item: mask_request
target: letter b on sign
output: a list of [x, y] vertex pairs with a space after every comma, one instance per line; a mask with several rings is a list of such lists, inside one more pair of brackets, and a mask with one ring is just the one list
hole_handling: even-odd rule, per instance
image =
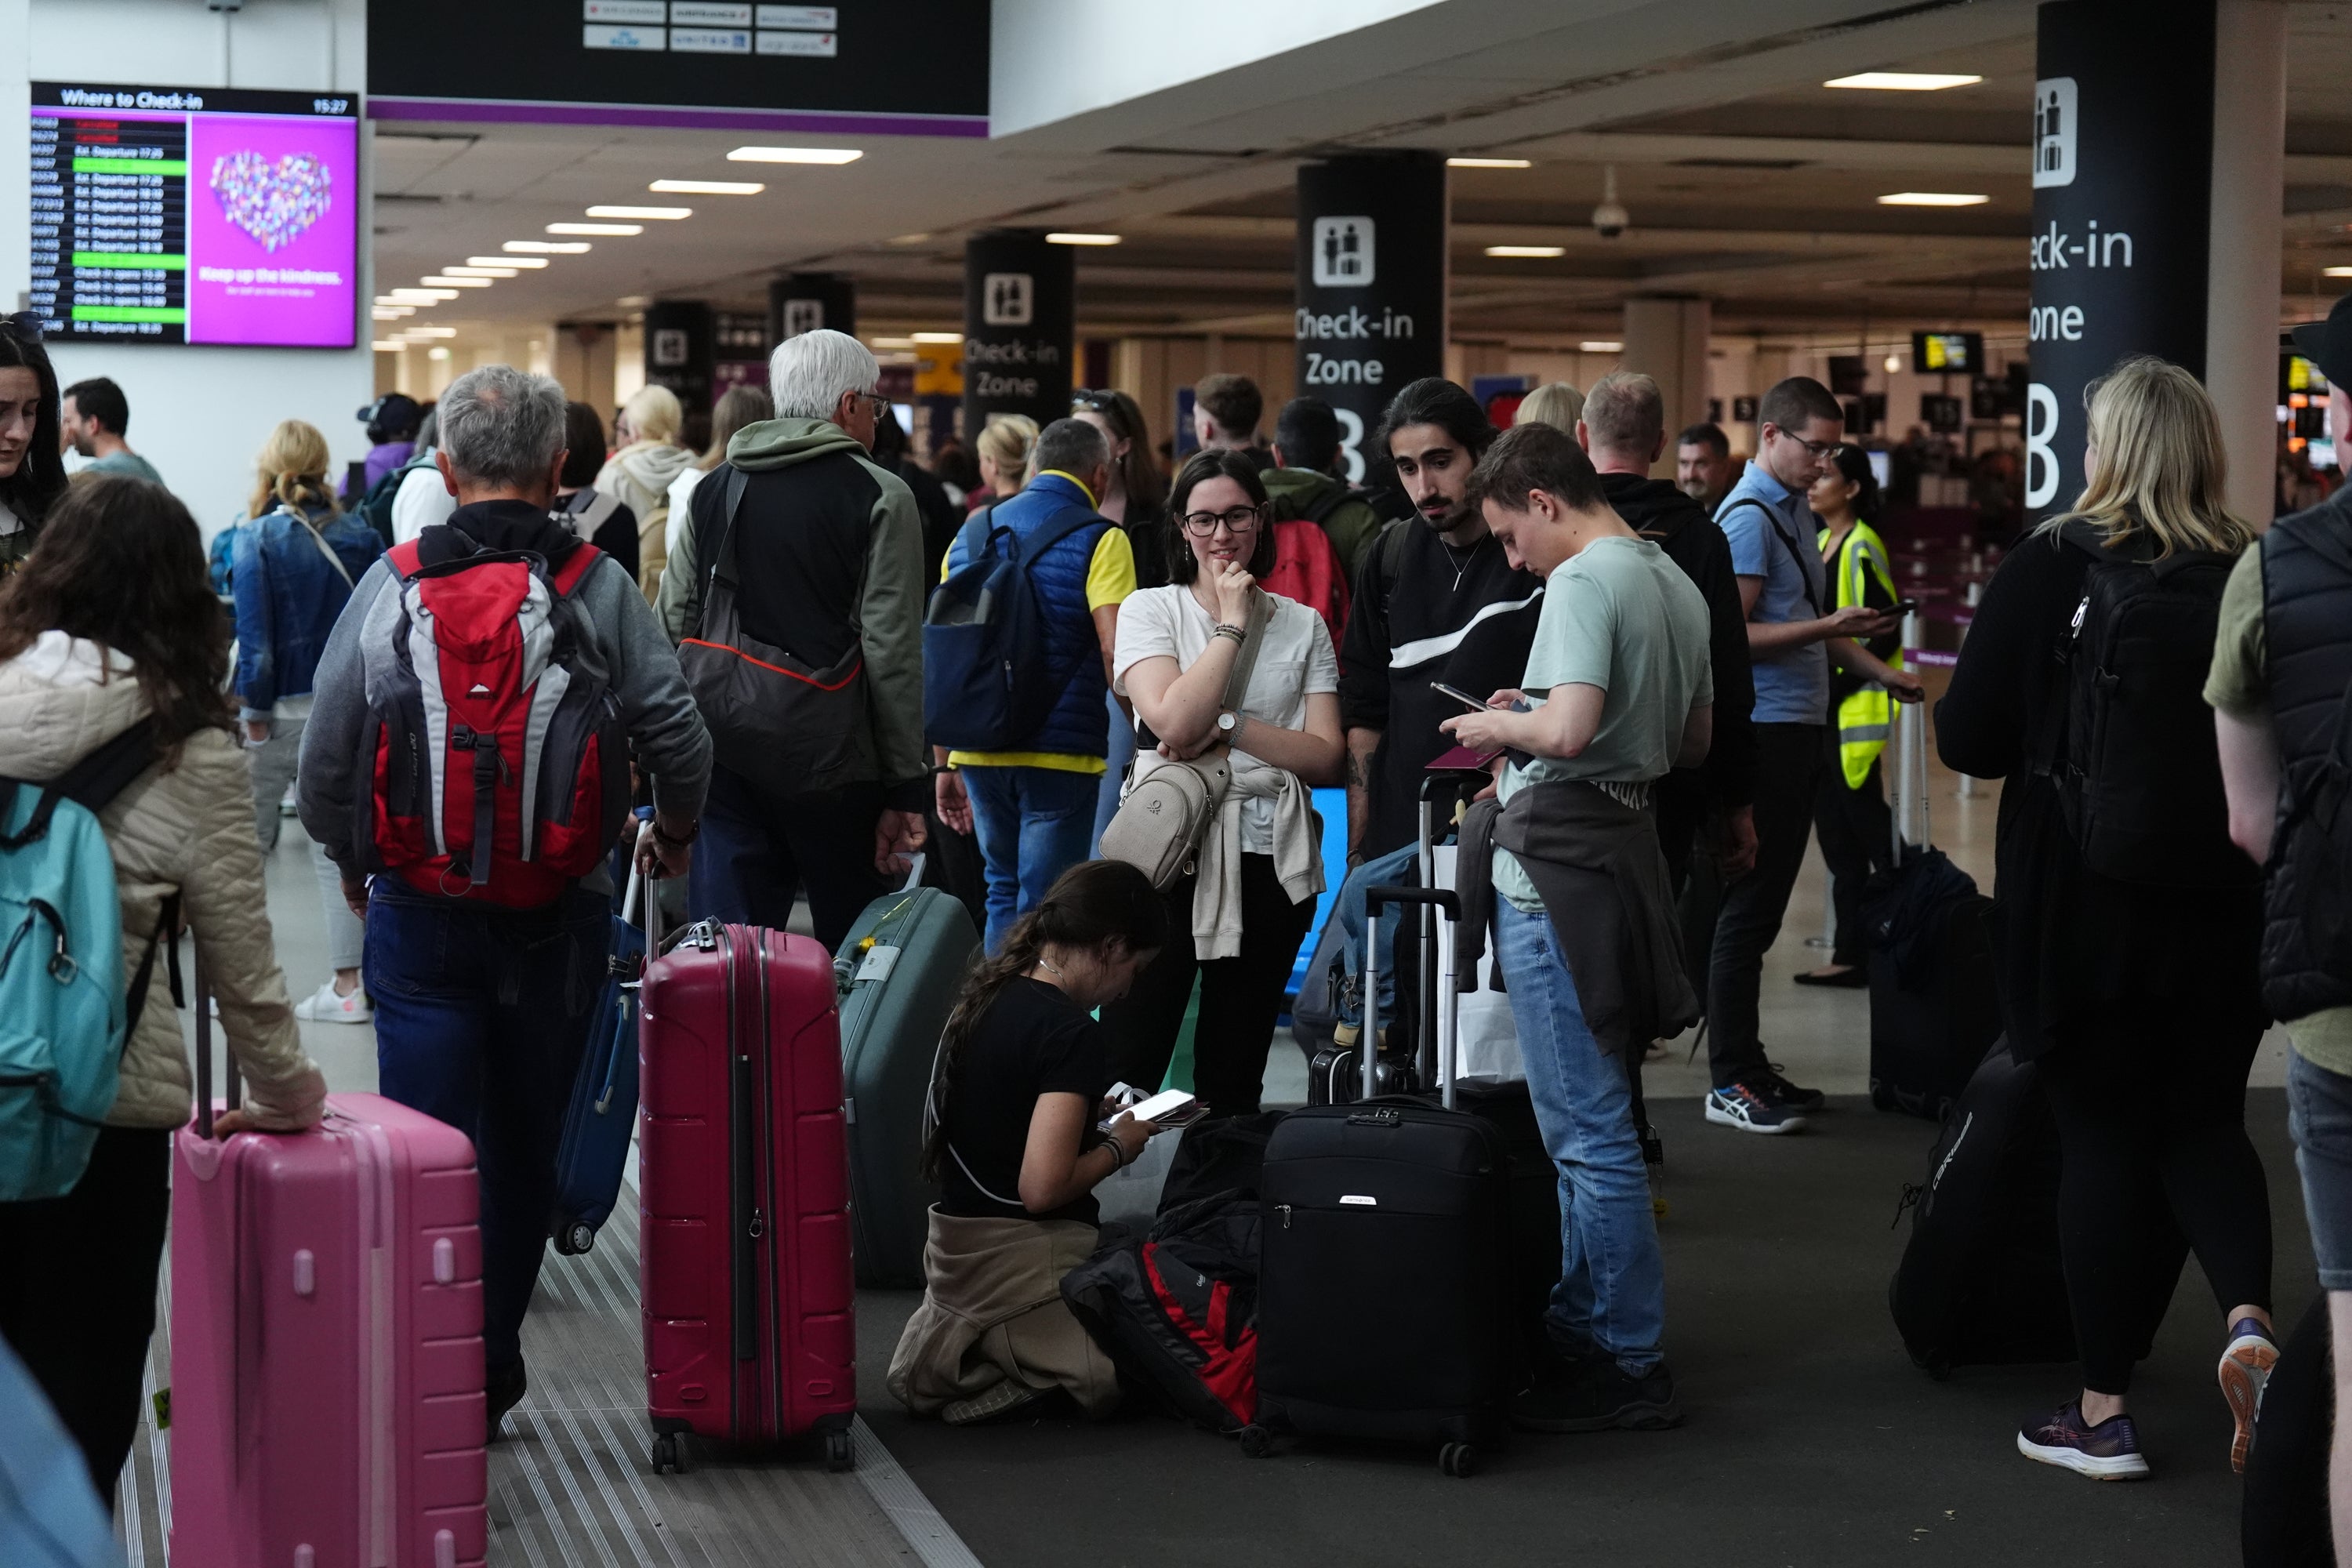
[[2046, 507], [2054, 500], [2060, 487], [2060, 465], [2053, 444], [2060, 421], [2059, 405], [2053, 390], [2040, 383], [2031, 383], [2027, 389], [2027, 404], [2024, 419], [2026, 479], [2025, 507], [2030, 510]]

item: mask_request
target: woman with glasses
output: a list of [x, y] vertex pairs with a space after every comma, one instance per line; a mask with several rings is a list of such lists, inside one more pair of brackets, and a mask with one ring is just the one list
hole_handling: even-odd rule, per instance
[[[1345, 754], [1339, 711], [1337, 659], [1322, 619], [1304, 605], [1256, 587], [1276, 556], [1266, 496], [1255, 464], [1235, 451], [1199, 452], [1179, 471], [1171, 494], [1170, 584], [1134, 594], [1121, 606], [1114, 659], [1115, 688], [1133, 701], [1139, 725], [1139, 779], [1167, 760], [1225, 753], [1233, 780], [1192, 870], [1164, 889], [1173, 937], [1123, 1001], [1104, 1008], [1116, 1079], [1151, 1087], [1162, 1080], [1195, 978], [1201, 982], [1194, 1088], [1201, 1101], [1221, 1116], [1257, 1110], [1265, 1060], [1288, 975], [1323, 886], [1319, 826], [1307, 796], [1312, 786], [1338, 784]], [[1234, 668], [1246, 657], [1254, 660], [1237, 708], [1223, 703]], [[1266, 600], [1264, 626], [1253, 632], [1253, 605]]]
[[[1097, 510], [1126, 530], [1132, 548], [1139, 588], [1159, 587], [1168, 583], [1169, 539], [1164, 479], [1153, 457], [1147, 423], [1139, 404], [1124, 392], [1079, 390], [1073, 393], [1071, 415], [1101, 429], [1111, 447], [1109, 480]], [[1116, 691], [1108, 698], [1110, 731], [1106, 771], [1094, 825], [1095, 843], [1115, 815], [1126, 773], [1135, 751], [1137, 737], [1125, 703]]]

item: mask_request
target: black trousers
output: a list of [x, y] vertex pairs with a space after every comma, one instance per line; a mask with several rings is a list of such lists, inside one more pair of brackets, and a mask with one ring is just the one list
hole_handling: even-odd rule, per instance
[[1236, 957], [1203, 962], [1196, 960], [1192, 931], [1194, 878], [1183, 877], [1165, 891], [1169, 938], [1152, 965], [1138, 976], [1127, 998], [1103, 1007], [1100, 1019], [1111, 1033], [1111, 1070], [1115, 1078], [1148, 1090], [1156, 1089], [1166, 1073], [1197, 973], [1202, 992], [1195, 1033], [1194, 1092], [1201, 1102], [1220, 1116], [1257, 1112], [1268, 1048], [1296, 957], [1313, 919], [1314, 898], [1293, 903], [1277, 877], [1270, 855], [1242, 856], [1243, 952]]
[[109, 1127], [100, 1131], [89, 1166], [71, 1194], [50, 1200], [0, 1205], [0, 1331], [42, 1386], [65, 1426], [81, 1448], [95, 1487], [110, 1503], [139, 1426], [142, 1376], [155, 1319], [159, 1273], [169, 1218], [170, 1131]]
[[2168, 1214], [2188, 1239], [2222, 1308], [2271, 1305], [2273, 1240], [2264, 1171], [2244, 1129], [2244, 1089], [2262, 1030], [2174, 1005], [2123, 1005], [2036, 1058], [2060, 1131], [2063, 1160], [2059, 1218], [2067, 1289], [2088, 1390], [2118, 1395], [2127, 1392], [2137, 1355], [2157, 1307], [2147, 1298]]
[[1859, 788], [1846, 785], [1835, 728], [1827, 730], [1827, 755], [1816, 797], [1813, 819], [1822, 855], [1832, 879], [1831, 890], [1835, 920], [1833, 963], [1859, 967], [1867, 961], [1867, 946], [1861, 914], [1862, 897], [1871, 873], [1892, 867], [1892, 813], [1883, 787], [1879, 762], [1875, 760]]
[[1758, 1015], [1763, 955], [1778, 936], [1810, 835], [1822, 759], [1823, 725], [1759, 723], [1755, 726], [1759, 755], [1753, 809], [1758, 848], [1754, 869], [1725, 887], [1717, 921], [1707, 979], [1708, 1043], [1714, 1085], [1722, 1088], [1769, 1066], [1759, 1035]]
[[814, 932], [829, 951], [835, 950], [866, 906], [890, 889], [890, 882], [874, 868], [874, 831], [884, 803], [879, 784], [852, 785], [815, 795], [772, 796], [725, 768], [715, 768], [688, 877], [688, 917], [786, 928], [796, 897], [804, 891], [810, 904]]

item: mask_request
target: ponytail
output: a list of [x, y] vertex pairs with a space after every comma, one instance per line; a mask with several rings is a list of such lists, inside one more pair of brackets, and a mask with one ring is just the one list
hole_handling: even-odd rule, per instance
[[970, 971], [943, 1030], [926, 1104], [921, 1175], [935, 1185], [942, 1180], [948, 1159], [945, 1112], [966, 1043], [1007, 985], [1034, 968], [1048, 946], [1084, 951], [1117, 941], [1131, 952], [1157, 949], [1167, 940], [1167, 914], [1161, 897], [1140, 869], [1121, 861], [1094, 860], [1076, 864], [1056, 879], [1041, 902], [1012, 926], [994, 954], [985, 957]]

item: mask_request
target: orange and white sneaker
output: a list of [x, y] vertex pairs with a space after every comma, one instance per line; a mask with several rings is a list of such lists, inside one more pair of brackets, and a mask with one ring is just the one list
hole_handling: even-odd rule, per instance
[[358, 1025], [372, 1023], [373, 1010], [363, 985], [357, 987], [348, 996], [336, 992], [333, 981], [331, 977], [316, 993], [295, 1002], [293, 1011], [299, 1018], [312, 1021]]
[[2218, 1381], [2233, 1414], [2235, 1427], [2231, 1455], [2232, 1471], [2242, 1472], [2252, 1442], [2255, 1424], [2267, 1382], [2280, 1353], [2268, 1330], [2257, 1319], [2244, 1318], [2233, 1324], [2230, 1342], [2219, 1363]]

